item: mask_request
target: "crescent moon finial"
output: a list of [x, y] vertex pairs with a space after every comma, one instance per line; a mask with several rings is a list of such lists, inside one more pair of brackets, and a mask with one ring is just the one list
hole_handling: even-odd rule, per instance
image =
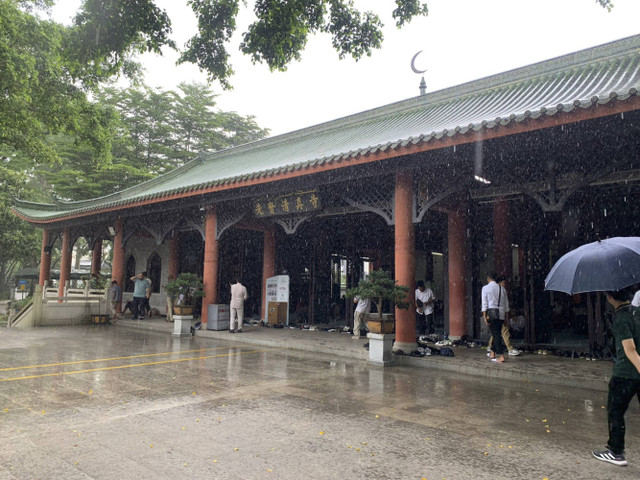
[[418, 74], [422, 74], [426, 72], [427, 70], [428, 69], [421, 70], [417, 69], [415, 65], [416, 58], [422, 53], [422, 49], [421, 51], [419, 51], [412, 57], [411, 64], [411, 68], [414, 73]]

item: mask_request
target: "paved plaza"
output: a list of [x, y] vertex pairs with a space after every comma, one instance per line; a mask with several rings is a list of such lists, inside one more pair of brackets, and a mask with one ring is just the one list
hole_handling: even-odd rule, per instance
[[[321, 343], [331, 346], [330, 336], [317, 337], [320, 353], [291, 349], [283, 345], [249, 343], [250, 337], [216, 334], [179, 338], [165, 331], [119, 325], [47, 328], [31, 330], [0, 329], [0, 479], [431, 479], [640, 479], [640, 407], [636, 401], [628, 411], [627, 456], [631, 466], [621, 468], [599, 462], [590, 456], [590, 449], [602, 447], [606, 439], [606, 393], [601, 389], [586, 389], [404, 365], [384, 369], [367, 365], [366, 361], [322, 352]], [[525, 365], [526, 356], [511, 363]]]

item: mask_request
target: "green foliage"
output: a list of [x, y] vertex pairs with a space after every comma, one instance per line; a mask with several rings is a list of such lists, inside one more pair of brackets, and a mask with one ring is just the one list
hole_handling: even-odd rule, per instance
[[75, 86], [69, 70], [61, 58], [62, 46], [65, 30], [61, 25], [40, 19], [32, 14], [20, 10], [20, 5], [26, 3], [13, 0], [0, 1], [0, 91], [4, 93], [0, 97], [0, 146], [9, 146], [43, 163], [57, 161], [56, 153], [45, 140], [46, 133], [77, 130], [78, 115], [88, 104], [85, 94]]
[[[135, 76], [140, 73], [133, 56], [148, 51], [160, 53], [163, 46], [177, 48], [170, 38], [171, 21], [165, 10], [158, 8], [154, 0], [84, 0], [74, 20], [74, 25], [63, 32], [63, 56], [71, 74], [87, 85], [94, 85], [108, 77], [119, 74]], [[253, 7], [255, 19], [244, 34], [240, 49], [255, 62], [264, 62], [273, 70], [284, 70], [291, 61], [299, 59], [310, 35], [324, 31], [332, 36], [332, 44], [342, 58], [348, 54], [357, 60], [382, 45], [382, 24], [377, 14], [369, 11], [361, 12], [354, 7], [352, 0], [256, 0]], [[193, 10], [197, 19], [197, 32], [187, 43], [179, 58], [180, 63], [194, 63], [209, 74], [210, 80], [218, 80], [224, 89], [232, 88], [229, 79], [233, 74], [228, 47], [237, 28], [237, 20], [241, 7], [247, 8], [247, 1], [233, 0], [188, 0], [188, 4]], [[395, 9], [392, 14], [398, 27], [402, 27], [415, 16], [428, 15], [426, 4], [416, 0], [395, 0]]]
[[12, 303], [12, 308], [15, 308], [17, 312], [20, 312], [33, 303], [33, 296], [30, 296], [20, 300]]
[[204, 296], [203, 284], [199, 277], [192, 273], [180, 273], [177, 278], [168, 282], [167, 283], [164, 288], [167, 294], [174, 300], [179, 297], [179, 295], [184, 294], [186, 299], [192, 299]]
[[234, 72], [229, 62], [229, 55], [225, 45], [229, 43], [236, 28], [236, 20], [239, 10], [239, 0], [189, 0], [189, 4], [196, 14], [198, 21], [198, 34], [193, 36], [187, 43], [185, 51], [180, 55], [179, 63], [187, 62], [197, 64], [200, 68], [208, 73], [210, 79], [217, 79], [225, 90], [232, 87], [228, 81]]
[[257, 125], [253, 117], [244, 117], [232, 112], [224, 112], [216, 109], [215, 95], [207, 85], [182, 83], [178, 92], [171, 90], [165, 91], [141, 87], [123, 89], [106, 88], [96, 94], [97, 103], [91, 106], [91, 115], [82, 118], [81, 129], [76, 135], [58, 134], [49, 137], [49, 142], [61, 159], [59, 163], [40, 167], [37, 174], [54, 187], [57, 196], [64, 199], [77, 200], [100, 197], [134, 185], [182, 165], [200, 153], [215, 151], [263, 138], [269, 133]]
[[99, 274], [97, 275], [91, 275], [89, 281], [89, 285], [91, 289], [95, 289], [102, 290], [109, 288], [111, 277]]
[[[342, 58], [348, 55], [357, 60], [365, 56], [370, 56], [373, 49], [380, 48], [383, 39], [382, 30], [383, 25], [378, 15], [371, 11], [361, 12], [355, 8], [351, 0], [256, 0], [254, 7], [255, 20], [244, 34], [240, 49], [256, 63], [266, 63], [270, 69], [283, 71], [291, 61], [299, 60], [310, 35], [322, 32], [331, 34], [332, 44]], [[225, 89], [232, 88], [228, 80], [234, 73], [229, 61], [228, 45], [236, 28], [236, 19], [240, 9], [239, 0], [190, 0], [189, 4], [198, 17], [198, 32], [189, 41], [179, 61], [194, 63], [208, 73], [211, 80], [218, 80]], [[426, 16], [428, 12], [426, 4], [415, 0], [395, 0], [396, 8], [392, 14], [399, 29], [416, 16]]]
[[84, 0], [79, 11], [74, 20], [73, 26], [66, 30], [64, 46], [64, 56], [75, 78], [81, 79], [87, 84], [96, 84], [100, 81], [120, 73], [138, 73], [131, 56], [149, 51], [161, 54], [161, 47], [166, 45], [175, 48], [175, 44], [169, 37], [171, 30], [171, 23], [166, 11], [159, 9], [152, 0]]
[[406, 286], [398, 285], [395, 280], [391, 278], [389, 272], [382, 270], [373, 270], [365, 280], [361, 280], [357, 287], [347, 290], [346, 295], [350, 297], [370, 298], [375, 300], [378, 307], [378, 317], [382, 319], [382, 301], [386, 300], [398, 308], [406, 309], [410, 306], [407, 297], [410, 289]]
[[428, 16], [428, 9], [426, 4], [416, 0], [396, 0], [397, 7], [393, 13], [393, 17], [396, 21], [396, 26], [400, 28], [410, 21], [415, 16]]
[[0, 294], [0, 298], [8, 296], [10, 282], [15, 272], [23, 266], [37, 265], [41, 237], [39, 232], [11, 212], [12, 197], [20, 196], [30, 198], [28, 187], [28, 178], [25, 173], [13, 171], [5, 166], [8, 162], [7, 157], [3, 157], [0, 150]]

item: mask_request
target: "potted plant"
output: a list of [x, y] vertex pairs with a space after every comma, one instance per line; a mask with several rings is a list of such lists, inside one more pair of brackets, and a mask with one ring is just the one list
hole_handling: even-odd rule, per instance
[[382, 314], [382, 301], [387, 300], [394, 306], [402, 309], [406, 309], [410, 306], [406, 298], [409, 291], [409, 287], [397, 284], [395, 280], [391, 278], [389, 272], [382, 270], [376, 270], [371, 272], [367, 278], [360, 281], [357, 287], [347, 290], [346, 294], [350, 297], [370, 298], [377, 304], [377, 313], [369, 316], [368, 321], [369, 330], [373, 333], [393, 333], [395, 325], [395, 314]]
[[191, 315], [193, 311], [193, 304], [195, 299], [204, 296], [203, 284], [199, 277], [192, 273], [180, 273], [178, 277], [168, 282], [164, 288], [167, 294], [171, 297], [173, 304], [173, 313], [177, 315]]

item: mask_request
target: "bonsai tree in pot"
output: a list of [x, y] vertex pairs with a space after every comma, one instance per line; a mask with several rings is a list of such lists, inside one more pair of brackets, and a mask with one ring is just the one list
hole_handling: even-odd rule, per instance
[[177, 315], [188, 315], [192, 313], [193, 309], [193, 303], [195, 299], [204, 296], [203, 284], [199, 277], [192, 273], [181, 273], [175, 279], [168, 281], [164, 288], [166, 292], [172, 299], [174, 313]]
[[372, 333], [392, 333], [384, 329], [393, 330], [394, 318], [389, 319], [387, 328], [385, 326], [382, 311], [382, 303], [385, 299], [390, 302], [392, 306], [403, 309], [407, 309], [410, 305], [406, 298], [409, 291], [409, 287], [397, 284], [395, 280], [391, 278], [389, 272], [382, 270], [373, 270], [366, 279], [360, 281], [357, 287], [347, 290], [346, 294], [350, 297], [370, 298], [377, 304], [377, 314], [369, 317], [369, 327]]

